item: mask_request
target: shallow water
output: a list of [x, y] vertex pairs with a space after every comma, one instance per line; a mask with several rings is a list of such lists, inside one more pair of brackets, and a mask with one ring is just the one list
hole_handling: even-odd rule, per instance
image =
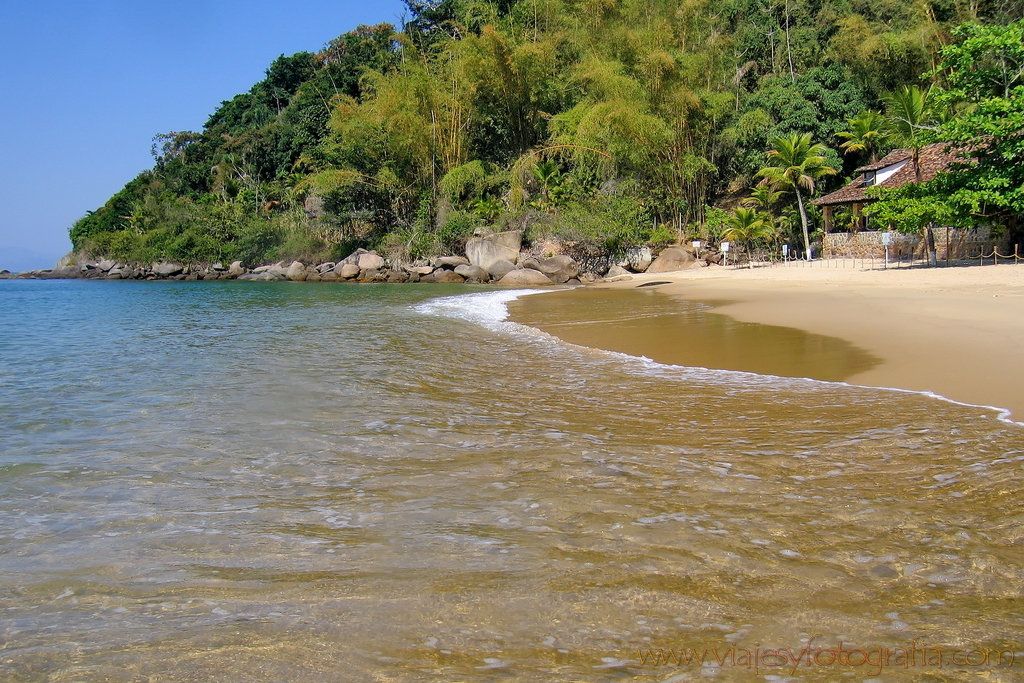
[[516, 321], [545, 330], [569, 342], [619, 352], [637, 354], [664, 364], [733, 370], [784, 377], [811, 378], [829, 381], [841, 381], [878, 365], [881, 360], [842, 339], [809, 333], [798, 329], [737, 321], [727, 316], [709, 312], [710, 305], [682, 300], [651, 289], [616, 290], [578, 289], [547, 293], [541, 297], [511, 302], [508, 307]]
[[917, 636], [930, 647], [1021, 651], [1024, 573], [1021, 520], [1024, 429], [989, 412], [916, 395], [811, 381], [670, 366], [573, 346], [504, 319], [511, 292], [453, 286], [3, 281], [0, 288], [5, 327], [0, 349], [0, 681], [467, 681], [756, 680], [775, 675], [803, 680], [1019, 680], [1024, 653], [1013, 666], [804, 666], [791, 669], [641, 663], [638, 649], [714, 649], [799, 648], [812, 636], [812, 647], [905, 648]]

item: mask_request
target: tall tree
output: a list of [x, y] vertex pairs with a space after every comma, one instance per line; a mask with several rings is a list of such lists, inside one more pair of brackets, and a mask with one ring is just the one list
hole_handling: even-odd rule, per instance
[[942, 139], [966, 150], [977, 162], [965, 161], [937, 179], [936, 192], [961, 207], [961, 212], [1008, 228], [1018, 241], [1024, 236], [1024, 88], [1024, 20], [1007, 26], [964, 25], [953, 32], [958, 42], [943, 48], [940, 72], [945, 75], [947, 89], [936, 97], [941, 105], [957, 101], [974, 103], [973, 107], [944, 123], [941, 132]]
[[[886, 124], [895, 143], [910, 150], [916, 184], [922, 182], [922, 171], [920, 163], [920, 152], [929, 143], [934, 141], [937, 120], [931, 88], [920, 88], [916, 86], [906, 86], [886, 96], [883, 100], [886, 106]], [[925, 221], [921, 227], [923, 243], [929, 263], [934, 266], [937, 261], [935, 243], [930, 221]]]
[[734, 215], [727, 220], [727, 228], [723, 235], [724, 239], [736, 242], [745, 247], [749, 252], [756, 241], [771, 238], [775, 232], [774, 225], [754, 208], [736, 208]]
[[813, 143], [810, 134], [794, 134], [787, 137], [778, 137], [773, 140], [774, 148], [767, 153], [769, 165], [757, 173], [763, 178], [760, 184], [775, 185], [782, 189], [791, 189], [795, 194], [801, 219], [806, 258], [809, 262], [812, 258], [808, 220], [804, 199], [804, 192], [811, 196], [815, 189], [817, 181], [824, 176], [837, 174], [836, 169], [829, 164], [826, 155], [829, 149], [821, 143]]
[[888, 137], [885, 118], [881, 113], [865, 109], [859, 116], [846, 120], [851, 128], [847, 131], [840, 132], [836, 135], [846, 141], [839, 145], [846, 154], [857, 153], [865, 153], [869, 155], [871, 164], [877, 162], [878, 149]]

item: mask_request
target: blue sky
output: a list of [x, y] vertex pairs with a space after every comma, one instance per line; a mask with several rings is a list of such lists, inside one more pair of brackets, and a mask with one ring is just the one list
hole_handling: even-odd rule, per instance
[[71, 249], [66, 230], [88, 210], [96, 209], [136, 174], [151, 166], [150, 146], [153, 135], [170, 131], [199, 130], [220, 102], [252, 87], [277, 55], [317, 50], [329, 40], [362, 24], [397, 23], [405, 7], [400, 0], [369, 2], [310, 0], [295, 4], [262, 0], [213, 2], [136, 0], [38, 3], [13, 0], [0, 4], [0, 122], [0, 267], [14, 271], [49, 267]]

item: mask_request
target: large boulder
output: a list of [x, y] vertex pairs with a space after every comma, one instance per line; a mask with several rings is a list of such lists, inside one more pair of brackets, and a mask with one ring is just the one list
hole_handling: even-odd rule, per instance
[[101, 261], [95, 266], [100, 270], [108, 272], [115, 268], [116, 264], [113, 260], [105, 259]]
[[615, 278], [627, 275], [630, 275], [630, 271], [626, 270], [624, 267], [617, 265], [612, 265], [604, 276], [607, 279]]
[[242, 267], [242, 263], [239, 261], [235, 261], [230, 264], [227, 272], [229, 276], [233, 277], [237, 277], [245, 273], [245, 269]]
[[456, 266], [454, 272], [460, 275], [466, 279], [475, 279], [484, 282], [488, 281], [490, 277], [487, 271], [478, 266], [472, 265], [463, 265]]
[[504, 285], [531, 286], [549, 285], [553, 284], [552, 280], [546, 275], [540, 271], [529, 268], [520, 268], [511, 271], [499, 280], [498, 284]]
[[68, 266], [75, 266], [84, 263], [83, 259], [79, 258], [79, 255], [74, 252], [70, 252], [59, 259], [55, 265], [54, 270], [60, 270]]
[[81, 272], [76, 264], [64, 264], [66, 265], [56, 267], [51, 272], [51, 277], [56, 278], [68, 279], [81, 277]]
[[511, 261], [502, 259], [491, 264], [486, 270], [494, 280], [499, 280], [509, 273], [517, 267]]
[[182, 273], [184, 269], [182, 265], [174, 263], [164, 262], [154, 263], [150, 271], [161, 277], [171, 277]]
[[526, 254], [521, 254], [517, 262], [518, 268], [528, 268], [536, 270], [540, 270], [540, 263], [537, 257]]
[[663, 250], [646, 271], [648, 273], [661, 273], [679, 271], [692, 267], [696, 261], [695, 256], [689, 250], [679, 247], [670, 247]]
[[309, 275], [305, 266], [301, 262], [293, 261], [284, 273], [286, 278], [292, 281], [306, 281]]
[[384, 259], [376, 253], [368, 252], [359, 255], [357, 263], [358, 267], [362, 270], [370, 271], [371, 270], [380, 270], [384, 265]]
[[340, 278], [349, 279], [356, 277], [360, 274], [360, 269], [358, 265], [352, 264], [343, 264], [335, 268], [335, 273], [339, 275]]
[[465, 278], [461, 275], [451, 270], [439, 269], [432, 275], [422, 279], [424, 282], [447, 283], [461, 283], [465, 281]]
[[490, 271], [491, 266], [497, 262], [502, 260], [514, 262], [518, 256], [522, 246], [522, 231], [506, 231], [491, 234], [480, 237], [471, 238], [466, 245], [466, 254], [470, 264]]
[[261, 282], [277, 281], [286, 279], [284, 275], [269, 270], [258, 273], [254, 273], [244, 274], [238, 277], [238, 280]]
[[579, 273], [579, 266], [571, 257], [564, 255], [557, 255], [550, 258], [544, 259], [539, 262], [538, 270], [550, 278], [553, 282], [561, 284], [577, 277]]
[[408, 273], [413, 274], [420, 276], [428, 275], [433, 272], [434, 269], [433, 266], [422, 266], [404, 265], [403, 267]]
[[339, 272], [340, 267], [346, 264], [358, 265], [359, 259], [362, 254], [370, 253], [366, 249], [360, 248], [336, 264], [335, 272]]
[[458, 265], [470, 265], [470, 262], [466, 258], [458, 256], [445, 256], [435, 259], [433, 264], [435, 268], [442, 268], [450, 270], [454, 270]]
[[647, 270], [653, 261], [652, 253], [649, 247], [644, 246], [642, 247], [632, 247], [627, 249], [623, 259], [616, 264], [636, 272], [643, 272]]

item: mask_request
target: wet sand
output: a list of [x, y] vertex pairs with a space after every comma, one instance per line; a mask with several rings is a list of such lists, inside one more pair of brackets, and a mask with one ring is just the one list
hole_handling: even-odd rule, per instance
[[[711, 267], [665, 274], [640, 275], [579, 289], [523, 298], [510, 306], [511, 317], [577, 344], [649, 357], [658, 362], [850, 382], [859, 385], [933, 392], [956, 401], [1009, 409], [1016, 420], [1024, 419], [1024, 264], [957, 268], [868, 270], [799, 266], [741, 269]], [[733, 321], [731, 327], [720, 320], [725, 315]]]

